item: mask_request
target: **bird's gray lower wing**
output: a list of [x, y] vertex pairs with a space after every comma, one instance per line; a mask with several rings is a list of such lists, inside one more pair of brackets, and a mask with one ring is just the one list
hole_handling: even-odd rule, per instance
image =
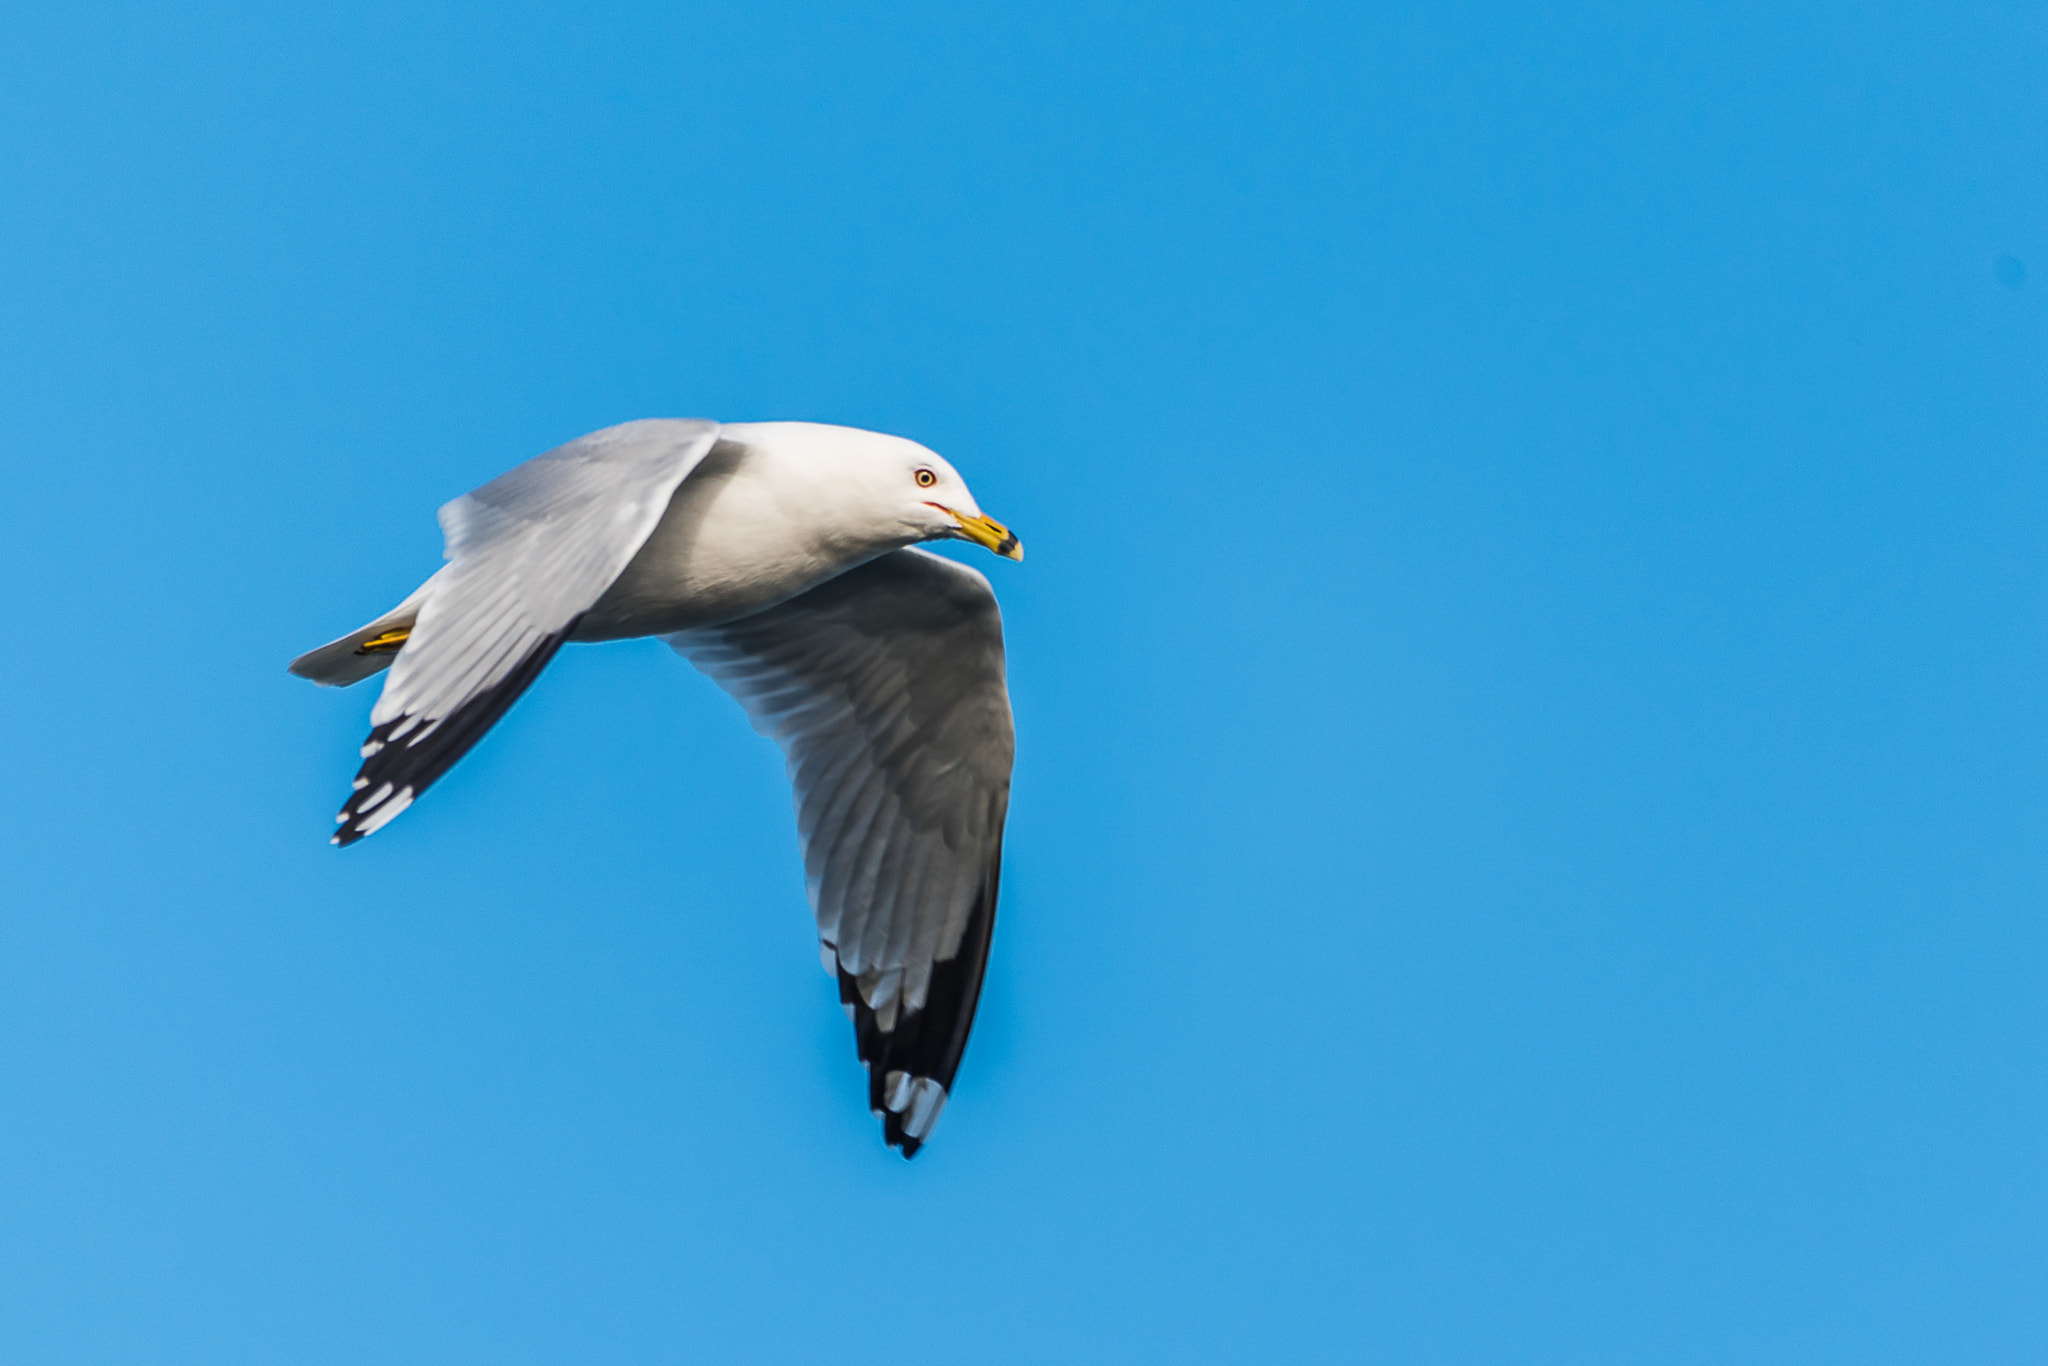
[[669, 643], [744, 704], [756, 728], [781, 744], [792, 780], [809, 889], [826, 963], [855, 1022], [859, 1054], [870, 1070], [870, 1105], [884, 1121], [886, 1140], [912, 1156], [929, 1133], [955, 1077], [978, 1002], [993, 925], [1014, 745], [999, 611], [984, 577], [951, 561], [914, 548], [884, 555], [775, 608], [723, 626], [677, 633]]
[[602, 595], [647, 540], [677, 486], [717, 440], [718, 424], [706, 421], [650, 420], [627, 423], [584, 436], [527, 462], [440, 509], [448, 566], [433, 580], [376, 705], [354, 790], [340, 814], [336, 844], [350, 844], [392, 820], [474, 745], [536, 678], [592, 604]]

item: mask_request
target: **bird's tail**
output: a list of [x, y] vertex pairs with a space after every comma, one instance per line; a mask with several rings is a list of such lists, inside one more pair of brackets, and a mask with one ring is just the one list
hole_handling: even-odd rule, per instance
[[391, 611], [352, 632], [293, 659], [288, 667], [291, 673], [326, 686], [347, 686], [364, 680], [388, 667], [403, 645], [438, 574], [428, 580]]

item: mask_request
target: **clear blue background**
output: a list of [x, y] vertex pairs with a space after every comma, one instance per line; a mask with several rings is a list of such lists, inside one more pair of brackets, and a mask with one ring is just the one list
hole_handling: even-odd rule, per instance
[[[0, 431], [9, 777], [0, 786], [0, 1360], [47, 1363], [1378, 1361], [1400, 1363], [2011, 1363], [2048, 1354], [2047, 614], [2048, 16], [2038, 4], [824, 4], [120, 5], [89, 0], [0, 20]], [[816, 967], [780, 762], [729, 701], [655, 643], [573, 649], [430, 799], [358, 850], [325, 844], [372, 698], [289, 679], [286, 659], [387, 607], [437, 564], [436, 505], [537, 451], [596, 426], [645, 415], [819, 418], [911, 434], [952, 457], [1030, 549], [1020, 568], [983, 559], [1006, 607], [1021, 744], [996, 959], [960, 1087], [928, 1153], [908, 1165], [883, 1151], [831, 985]]]

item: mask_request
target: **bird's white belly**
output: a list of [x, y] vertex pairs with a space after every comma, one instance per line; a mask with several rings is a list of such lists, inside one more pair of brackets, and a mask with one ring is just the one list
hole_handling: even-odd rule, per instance
[[734, 620], [771, 607], [853, 566], [802, 523], [762, 480], [750, 477], [747, 448], [723, 441], [678, 488], [652, 534], [618, 578], [583, 617], [571, 639], [589, 641], [656, 635]]

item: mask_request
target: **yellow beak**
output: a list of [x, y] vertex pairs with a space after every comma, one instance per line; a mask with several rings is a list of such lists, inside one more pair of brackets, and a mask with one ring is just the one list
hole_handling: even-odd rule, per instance
[[954, 517], [958, 525], [957, 536], [981, 545], [998, 555], [1021, 562], [1023, 554], [1019, 540], [1015, 533], [999, 522], [985, 516], [963, 514], [938, 504], [931, 504]]

